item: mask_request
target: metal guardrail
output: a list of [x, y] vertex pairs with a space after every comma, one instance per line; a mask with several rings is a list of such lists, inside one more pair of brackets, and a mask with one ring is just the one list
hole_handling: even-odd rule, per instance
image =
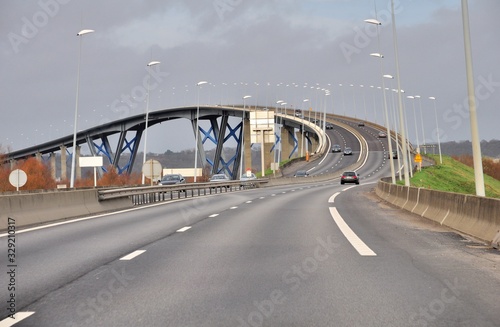
[[268, 183], [268, 179], [263, 178], [249, 181], [234, 181], [220, 182], [198, 183], [192, 183], [163, 186], [146, 186], [100, 190], [99, 189], [98, 194], [99, 201], [103, 201], [120, 198], [130, 198], [134, 206], [137, 205], [168, 201], [176, 199], [187, 198], [206, 195], [239, 191], [246, 189], [259, 188], [263, 183]]

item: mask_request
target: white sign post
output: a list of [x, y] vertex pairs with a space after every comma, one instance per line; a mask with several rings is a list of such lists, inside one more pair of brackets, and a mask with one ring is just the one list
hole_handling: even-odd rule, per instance
[[82, 167], [93, 167], [94, 171], [94, 187], [96, 187], [97, 181], [97, 173], [96, 168], [98, 167], [102, 167], [103, 165], [103, 157], [101, 156], [94, 156], [92, 157], [80, 157], [79, 160], [79, 166]]
[[12, 186], [16, 187], [16, 191], [19, 191], [19, 187], [21, 187], [25, 185], [27, 181], [27, 177], [26, 173], [23, 170], [17, 169], [13, 171], [12, 171], [9, 176], [9, 182], [10, 182]]
[[156, 160], [150, 159], [145, 162], [142, 167], [142, 173], [143, 173], [145, 177], [149, 178], [151, 181], [151, 187], [153, 184], [153, 180], [157, 180], [160, 179], [162, 171], [162, 166], [160, 162]]

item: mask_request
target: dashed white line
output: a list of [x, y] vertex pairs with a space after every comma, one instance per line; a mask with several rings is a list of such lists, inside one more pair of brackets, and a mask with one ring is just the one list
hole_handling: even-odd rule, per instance
[[335, 207], [330, 207], [330, 212], [335, 222], [341, 231], [347, 239], [356, 250], [361, 256], [376, 256], [376, 253], [369, 248], [352, 230], [345, 222], [338, 212]]
[[145, 250], [137, 250], [119, 259], [120, 260], [130, 260], [140, 255], [145, 252], [147, 251]]
[[190, 227], [192, 226], [186, 226], [182, 228], [177, 230], [176, 232], [184, 232], [192, 228]]
[[210, 218], [217, 217], [219, 214], [213, 214], [208, 217]]
[[239, 208], [237, 206], [233, 206], [233, 207], [228, 208], [231, 210], [233, 210]]
[[253, 202], [250, 200], [246, 201], [245, 203], [249, 204]]
[[12, 326], [17, 323], [25, 319], [35, 313], [36, 312], [19, 312], [15, 314], [14, 313], [13, 318], [10, 318], [10, 317], [3, 319], [5, 320], [0, 321], [0, 327], [8, 327]]

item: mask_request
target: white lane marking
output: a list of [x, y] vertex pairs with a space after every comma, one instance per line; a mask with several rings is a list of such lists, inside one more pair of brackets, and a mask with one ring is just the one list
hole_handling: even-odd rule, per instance
[[233, 210], [239, 208], [237, 206], [233, 206], [233, 207], [228, 208], [231, 210]]
[[337, 196], [341, 193], [339, 192], [338, 192], [334, 194], [329, 198], [328, 202], [330, 203], [334, 203], [334, 200], [336, 197]]
[[182, 228], [177, 230], [176, 232], [184, 232], [192, 228], [190, 227], [192, 226], [186, 226]]
[[345, 188], [341, 191], [345, 191], [350, 189], [356, 187], [356, 185], [351, 185], [353, 186], [350, 186], [346, 188]]
[[249, 204], [253, 202], [250, 200], [246, 201], [245, 203]]
[[36, 312], [19, 312], [13, 315], [14, 319], [9, 317], [4, 319], [5, 320], [0, 321], [0, 327], [8, 327], [12, 326], [17, 323], [25, 319], [35, 313]]
[[145, 250], [137, 250], [119, 259], [120, 260], [130, 260], [140, 255], [145, 252], [147, 251]]
[[[80, 218], [67, 220], [61, 222], [48, 224], [46, 225], [29, 228], [24, 229], [20, 230], [16, 230], [16, 234], [19, 234], [48, 228], [55, 227], [61, 225], [69, 224], [93, 219], [103, 217], [120, 214], [133, 211], [169, 204], [177, 202], [186, 201], [193, 199], [191, 198], [182, 198], [184, 199], [170, 200], [172, 201], [160, 202], [151, 204], [138, 207], [131, 208], [109, 213], [99, 214], [87, 217]], [[8, 232], [3, 234], [0, 234], [0, 238], [8, 236]], [[207, 195], [207, 197], [214, 196], [218, 196], [215, 194], [213, 195]]]
[[261, 199], [265, 199], [265, 197], [261, 196], [263, 197], [258, 198]]
[[219, 214], [213, 214], [208, 217], [210, 218], [217, 217]]
[[352, 230], [345, 222], [338, 212], [335, 207], [330, 207], [330, 212], [335, 222], [341, 231], [347, 239], [356, 250], [361, 256], [376, 256], [376, 253], [369, 248]]

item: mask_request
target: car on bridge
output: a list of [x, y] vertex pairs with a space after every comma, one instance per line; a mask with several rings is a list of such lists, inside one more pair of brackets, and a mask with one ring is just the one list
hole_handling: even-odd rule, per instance
[[231, 180], [228, 176], [223, 173], [219, 174], [215, 174], [210, 178], [209, 182], [215, 184], [217, 184], [217, 186], [210, 186], [211, 189], [222, 188], [224, 187], [228, 189], [230, 188], [230, 185], [223, 185], [223, 183], [231, 181]]
[[386, 138], [387, 136], [387, 134], [383, 132], [379, 132], [378, 135], [379, 138]]
[[346, 147], [344, 150], [344, 155], [352, 155], [352, 149], [350, 147]]
[[160, 185], [169, 185], [182, 184], [186, 183], [186, 181], [184, 177], [180, 174], [167, 174], [162, 177], [162, 179], [157, 183]]
[[308, 177], [309, 175], [307, 171], [305, 170], [298, 170], [294, 175], [294, 177]]
[[364, 127], [365, 126], [365, 122], [363, 121], [359, 121], [358, 124], [359, 127]]
[[[392, 151], [392, 159], [398, 159], [398, 152], [396, 151]], [[391, 156], [388, 152], [387, 157], [389, 159], [391, 159]]]
[[339, 144], [334, 144], [332, 147], [331, 152], [333, 153], [337, 152], [341, 152], [342, 150]]
[[359, 174], [354, 171], [346, 171], [342, 173], [340, 181], [340, 184], [351, 183], [359, 184]]

